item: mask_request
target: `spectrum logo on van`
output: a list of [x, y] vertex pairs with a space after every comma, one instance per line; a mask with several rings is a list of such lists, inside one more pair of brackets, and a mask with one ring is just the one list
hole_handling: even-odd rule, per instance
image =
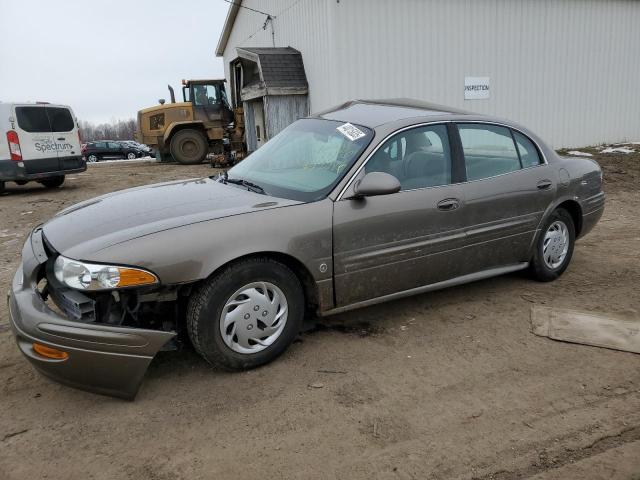
[[34, 148], [35, 146], [36, 151], [42, 152], [49, 151], [61, 151], [70, 150], [74, 148], [72, 144], [68, 143], [61, 143], [53, 142], [50, 140], [46, 140], [42, 141], [38, 141], [34, 143]]

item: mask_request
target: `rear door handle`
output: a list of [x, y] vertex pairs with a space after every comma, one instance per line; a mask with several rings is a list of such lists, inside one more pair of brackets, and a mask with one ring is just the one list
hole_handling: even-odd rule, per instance
[[542, 180], [537, 183], [537, 189], [541, 190], [545, 190], [549, 189], [552, 185], [552, 184], [551, 180], [544, 179], [546, 180]]
[[455, 210], [459, 208], [460, 204], [459, 200], [454, 198], [449, 198], [441, 201], [437, 203], [437, 207], [439, 210], [446, 211], [451, 211]]
[[61, 137], [57, 138], [57, 140], [62, 141], [66, 139], [65, 137]]

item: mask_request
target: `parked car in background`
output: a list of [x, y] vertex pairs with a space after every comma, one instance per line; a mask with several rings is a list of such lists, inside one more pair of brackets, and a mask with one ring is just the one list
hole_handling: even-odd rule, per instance
[[137, 149], [141, 151], [143, 155], [141, 156], [150, 156], [154, 157], [156, 155], [155, 154], [154, 150], [145, 144], [141, 144], [135, 141], [122, 141], [120, 142], [124, 144]]
[[[22, 353], [43, 373], [71, 385], [113, 395], [133, 397], [152, 358], [185, 328], [197, 352], [211, 364], [234, 370], [254, 368], [278, 357], [297, 336], [305, 315], [325, 315], [525, 269], [538, 281], [554, 281], [569, 267], [575, 240], [590, 232], [603, 214], [602, 172], [597, 163], [585, 158], [561, 158], [529, 130], [512, 122], [419, 102], [351, 102], [292, 124], [229, 171], [213, 178], [174, 181], [112, 193], [69, 207], [31, 233], [23, 249], [23, 257], [9, 293], [11, 323]], [[48, 297], [59, 307], [58, 313], [45, 304]]]
[[93, 163], [101, 160], [116, 159], [134, 159], [144, 156], [142, 150], [123, 143], [118, 141], [104, 140], [100, 141], [87, 142], [82, 150], [82, 154], [88, 163]]
[[44, 103], [0, 103], [0, 145], [0, 193], [4, 190], [5, 182], [12, 181], [20, 185], [33, 181], [39, 182], [46, 187], [52, 188], [63, 185], [65, 174], [86, 171], [86, 164], [82, 159], [79, 131], [75, 117], [69, 106]]

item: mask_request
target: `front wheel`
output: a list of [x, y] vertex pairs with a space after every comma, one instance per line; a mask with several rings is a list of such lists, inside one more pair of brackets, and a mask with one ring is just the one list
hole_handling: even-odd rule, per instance
[[126, 156], [127, 159], [131, 160], [137, 158], [136, 154], [132, 152], [129, 152]]
[[230, 370], [240, 370], [254, 368], [273, 360], [283, 353], [299, 332], [304, 316], [304, 293], [299, 279], [287, 266], [269, 258], [252, 258], [233, 264], [206, 281], [191, 297], [187, 312], [187, 329], [195, 350], [211, 364]]
[[174, 159], [180, 163], [190, 165], [202, 163], [207, 154], [208, 146], [205, 135], [200, 131], [192, 129], [185, 129], [177, 132], [172, 138], [170, 144], [170, 152]]
[[571, 215], [564, 208], [559, 208], [552, 213], [542, 229], [536, 245], [536, 250], [531, 263], [531, 271], [535, 279], [542, 281], [551, 281], [556, 279], [565, 271], [569, 264], [573, 253], [575, 240], [575, 226]]
[[93, 154], [91, 154], [87, 156], [87, 162], [90, 163], [94, 163], [98, 162], [99, 159], [97, 155]]
[[58, 176], [44, 179], [40, 181], [41, 184], [47, 188], [56, 188], [60, 186], [64, 183], [65, 179], [64, 175], [60, 176]]

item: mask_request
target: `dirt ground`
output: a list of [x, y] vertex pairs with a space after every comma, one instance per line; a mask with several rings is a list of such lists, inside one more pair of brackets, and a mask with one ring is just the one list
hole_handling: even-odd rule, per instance
[[[250, 372], [231, 374], [213, 370], [191, 350], [162, 353], [154, 360], [136, 400], [129, 402], [79, 391], [55, 384], [37, 374], [20, 354], [8, 329], [6, 303], [0, 301], [0, 479], [64, 478], [69, 479], [399, 479], [640, 479], [640, 355], [553, 341], [529, 333], [530, 306], [539, 304], [612, 314], [640, 320], [640, 154], [599, 154], [589, 149], [604, 166], [608, 199], [604, 217], [592, 233], [578, 242], [570, 269], [555, 283], [536, 283], [519, 273], [397, 301], [317, 321], [277, 362]], [[207, 166], [184, 167], [143, 163], [115, 163], [91, 166], [86, 173], [70, 176], [61, 190], [46, 190], [35, 183], [20, 187], [10, 184], [0, 199], [0, 288], [6, 289], [19, 262], [22, 243], [30, 229], [64, 207], [99, 194], [131, 186], [211, 174]]]

